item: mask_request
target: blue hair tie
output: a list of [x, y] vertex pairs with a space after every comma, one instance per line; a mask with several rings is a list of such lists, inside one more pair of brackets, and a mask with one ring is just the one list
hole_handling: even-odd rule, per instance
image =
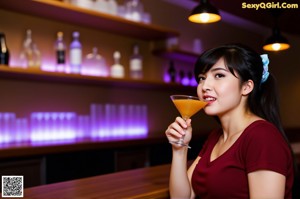
[[269, 73], [268, 69], [269, 59], [267, 54], [264, 54], [260, 55], [262, 60], [263, 66], [263, 71], [262, 75], [261, 84], [265, 82], [268, 78], [270, 73]]

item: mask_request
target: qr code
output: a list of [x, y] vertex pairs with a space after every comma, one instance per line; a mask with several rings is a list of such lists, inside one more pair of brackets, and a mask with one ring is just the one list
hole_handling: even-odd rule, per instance
[[2, 197], [23, 197], [23, 188], [24, 190], [23, 183], [23, 176], [2, 176]]

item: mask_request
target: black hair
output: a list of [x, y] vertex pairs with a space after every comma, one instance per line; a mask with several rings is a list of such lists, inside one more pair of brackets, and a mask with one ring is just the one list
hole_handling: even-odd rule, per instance
[[275, 78], [271, 73], [265, 82], [262, 82], [263, 66], [262, 60], [259, 54], [255, 51], [249, 47], [241, 44], [227, 44], [219, 47], [208, 50], [201, 54], [201, 55], [197, 60], [195, 66], [195, 76], [198, 83], [199, 81], [198, 76], [205, 73], [221, 58], [223, 58], [225, 65], [231, 73], [240, 79], [241, 84], [251, 79], [254, 83], [254, 87], [248, 98], [248, 107], [251, 112], [257, 115], [274, 124], [278, 128], [285, 140], [289, 143], [286, 135], [282, 126], [279, 108], [279, 97]]

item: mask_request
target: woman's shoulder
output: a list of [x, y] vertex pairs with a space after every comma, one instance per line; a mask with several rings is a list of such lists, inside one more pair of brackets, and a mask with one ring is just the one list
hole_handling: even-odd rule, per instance
[[245, 132], [255, 134], [262, 135], [266, 134], [275, 133], [280, 135], [281, 134], [278, 128], [272, 123], [261, 119], [262, 120], [257, 120], [251, 123], [244, 131]]
[[246, 145], [252, 143], [257, 146], [261, 144], [262, 145], [268, 145], [272, 143], [276, 143], [280, 145], [286, 146], [287, 143], [279, 129], [272, 123], [265, 120], [257, 120], [252, 123], [245, 129], [243, 134], [244, 134], [243, 139]]

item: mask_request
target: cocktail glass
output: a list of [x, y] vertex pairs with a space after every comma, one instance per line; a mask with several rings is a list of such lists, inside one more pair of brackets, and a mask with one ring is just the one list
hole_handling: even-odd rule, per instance
[[[190, 118], [208, 104], [204, 101], [201, 101], [198, 97], [186, 95], [171, 95], [170, 97], [174, 104], [177, 109], [181, 115], [181, 116], [185, 121]], [[184, 136], [183, 136], [177, 141], [170, 141], [170, 143], [175, 144], [182, 146], [187, 146], [188, 148], [192, 148], [191, 147], [184, 143]]]

